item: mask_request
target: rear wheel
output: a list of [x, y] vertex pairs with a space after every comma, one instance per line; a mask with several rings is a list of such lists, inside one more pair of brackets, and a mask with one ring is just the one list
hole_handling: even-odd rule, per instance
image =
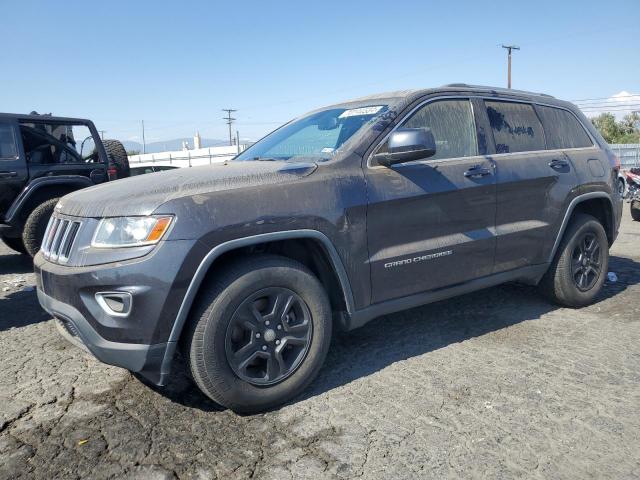
[[23, 243], [22, 238], [17, 237], [2, 237], [2, 241], [10, 248], [15, 251], [22, 254], [26, 254], [27, 252]]
[[105, 150], [109, 159], [109, 162], [115, 166], [117, 173], [117, 178], [125, 178], [130, 176], [130, 168], [128, 160], [128, 156], [125, 148], [119, 140], [108, 139], [102, 141]]
[[573, 307], [581, 307], [592, 303], [599, 292], [606, 278], [609, 259], [609, 246], [605, 230], [598, 220], [588, 214], [578, 214], [573, 219], [566, 231], [555, 258], [540, 284], [541, 290], [554, 302], [564, 306]]
[[226, 273], [205, 287], [194, 310], [184, 346], [193, 379], [202, 391], [214, 401], [235, 411], [249, 413], [261, 411], [285, 402], [301, 392], [317, 375], [323, 363], [330, 345], [332, 320], [328, 298], [318, 279], [303, 265], [284, 257], [265, 255], [248, 259], [225, 267]]
[[53, 198], [42, 203], [31, 212], [27, 218], [23, 231], [22, 241], [28, 254], [34, 257], [40, 249], [47, 225], [57, 203], [60, 198]]
[[638, 200], [633, 200], [630, 205], [630, 210], [632, 218], [635, 221], [640, 221], [640, 201]]

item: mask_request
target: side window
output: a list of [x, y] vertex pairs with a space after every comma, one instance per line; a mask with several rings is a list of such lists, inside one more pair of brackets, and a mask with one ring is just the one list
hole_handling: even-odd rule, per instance
[[486, 108], [496, 147], [496, 153], [511, 153], [541, 150], [545, 150], [545, 140], [542, 125], [533, 108], [530, 104], [499, 101], [485, 101]]
[[13, 160], [18, 156], [17, 150], [17, 146], [13, 126], [9, 124], [0, 124], [0, 160], [7, 159]]
[[99, 161], [93, 137], [87, 126], [83, 125], [76, 125], [37, 123], [25, 123], [20, 125], [20, 130], [24, 145], [26, 154], [29, 162], [35, 164], [83, 163]]
[[565, 110], [556, 108], [537, 105], [536, 108], [538, 110], [544, 126], [548, 149], [558, 149], [577, 148], [592, 147], [593, 143], [583, 127], [573, 114]]
[[470, 101], [466, 100], [438, 100], [427, 104], [412, 114], [400, 127], [405, 128], [428, 128], [432, 131], [436, 144], [436, 154], [429, 159], [442, 159], [474, 156], [478, 155], [478, 149], [476, 131], [472, 108]]

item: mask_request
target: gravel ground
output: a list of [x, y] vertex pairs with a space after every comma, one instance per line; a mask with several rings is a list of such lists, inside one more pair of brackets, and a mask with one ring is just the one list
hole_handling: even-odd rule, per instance
[[596, 305], [578, 310], [557, 308], [542, 300], [531, 287], [507, 285], [381, 318], [335, 341], [321, 376], [303, 396], [279, 410], [256, 416], [240, 416], [221, 410], [205, 398], [181, 375], [165, 388], [151, 388], [121, 369], [104, 365], [59, 338], [51, 319], [38, 306], [29, 262], [0, 244], [0, 478], [281, 478], [345, 478], [396, 479], [422, 477], [545, 478], [640, 478], [640, 223], [631, 222], [626, 204], [621, 234], [613, 249], [610, 269], [620, 277], [616, 283], [607, 283]]

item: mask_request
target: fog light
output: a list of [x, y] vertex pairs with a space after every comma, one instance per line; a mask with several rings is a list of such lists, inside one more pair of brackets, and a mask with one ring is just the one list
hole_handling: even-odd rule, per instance
[[97, 302], [104, 311], [109, 315], [119, 317], [127, 317], [131, 311], [132, 305], [132, 295], [127, 292], [99, 292], [95, 294], [95, 296]]

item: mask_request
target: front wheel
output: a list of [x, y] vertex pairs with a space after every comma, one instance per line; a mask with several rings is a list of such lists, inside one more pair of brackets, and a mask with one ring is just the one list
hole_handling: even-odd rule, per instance
[[258, 412], [283, 403], [300, 393], [317, 376], [329, 349], [332, 326], [331, 308], [326, 293], [317, 278], [303, 265], [287, 258], [273, 255], [260, 255], [226, 266], [225, 273], [205, 286], [193, 311], [184, 345], [193, 378], [201, 390], [214, 401], [235, 411], [246, 413]]
[[540, 283], [540, 288], [551, 300], [560, 305], [571, 307], [582, 307], [592, 303], [599, 292], [607, 275], [609, 259], [609, 247], [606, 233], [601, 223], [591, 215], [583, 214], [578, 214], [572, 220], [564, 236], [554, 260]]

